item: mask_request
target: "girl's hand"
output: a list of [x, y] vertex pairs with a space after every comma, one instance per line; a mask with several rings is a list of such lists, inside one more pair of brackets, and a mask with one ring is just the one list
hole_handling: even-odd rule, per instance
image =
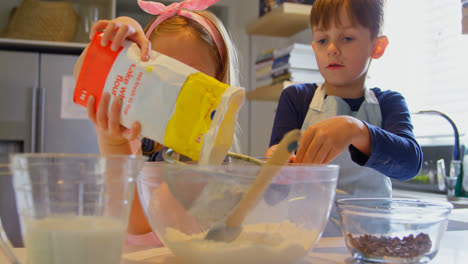
[[363, 154], [370, 155], [370, 149], [371, 143], [369, 131], [366, 125], [361, 121], [350, 116], [339, 116], [330, 118], [312, 125], [304, 132], [301, 138], [298, 151], [297, 150], [295, 162], [299, 163], [328, 164], [352, 144], [362, 152]]
[[120, 97], [115, 98], [109, 110], [109, 104], [111, 96], [109, 93], [105, 92], [102, 96], [96, 111], [95, 108], [95, 98], [91, 96], [88, 100], [87, 105], [88, 118], [94, 123], [97, 134], [99, 146], [102, 154], [131, 154], [130, 145], [130, 141], [136, 139], [142, 129], [139, 122], [132, 123], [132, 128], [128, 129], [120, 124], [120, 115], [122, 104]]
[[122, 42], [126, 39], [136, 43], [140, 47], [141, 51], [141, 58], [143, 61], [147, 61], [149, 57], [151, 50], [151, 43], [146, 37], [143, 29], [139, 23], [133, 19], [128, 17], [119, 17], [112, 20], [100, 20], [95, 23], [92, 27], [90, 31], [90, 39], [94, 36], [96, 32], [103, 31], [104, 33], [101, 43], [102, 46], [106, 47], [110, 41], [112, 42], [111, 49], [116, 51], [122, 46]]
[[[99, 31], [103, 31], [104, 33], [101, 43], [104, 47], [108, 45], [109, 41], [112, 41], [111, 50], [117, 51], [122, 45], [123, 40], [126, 39], [135, 42], [140, 47], [141, 53], [141, 61], [148, 61], [151, 51], [151, 42], [146, 37], [143, 29], [137, 21], [128, 17], [119, 17], [113, 20], [99, 20], [93, 25], [90, 31], [90, 39]], [[87, 52], [87, 47], [79, 57], [74, 67], [73, 74], [77, 81], [83, 62], [84, 58]]]
[[[274, 144], [276, 145], [273, 145], [266, 151], [265, 156], [266, 157], [270, 158], [273, 154], [273, 153], [277, 148], [279, 144]], [[291, 163], [293, 163], [295, 159], [295, 157], [296, 157], [294, 153], [292, 153], [290, 157], [288, 162]], [[269, 159], [264, 160], [266, 161]]]

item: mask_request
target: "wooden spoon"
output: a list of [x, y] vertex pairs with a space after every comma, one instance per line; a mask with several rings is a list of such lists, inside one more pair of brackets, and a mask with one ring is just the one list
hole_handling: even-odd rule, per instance
[[281, 168], [288, 160], [292, 152], [297, 149], [300, 136], [300, 130], [296, 129], [287, 133], [280, 142], [277, 148], [270, 159], [266, 163], [257, 176], [255, 181], [236, 207], [231, 215], [226, 219], [225, 223], [213, 226], [206, 235], [205, 239], [216, 241], [230, 242], [236, 239], [242, 230], [242, 223], [245, 218], [253, 207], [256, 205], [257, 201], [263, 194], [269, 185], [272, 179], [274, 178]]

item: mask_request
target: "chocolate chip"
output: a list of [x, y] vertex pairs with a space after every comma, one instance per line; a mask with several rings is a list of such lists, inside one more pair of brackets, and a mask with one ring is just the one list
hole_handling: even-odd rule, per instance
[[429, 235], [422, 233], [418, 234], [415, 238], [413, 234], [401, 239], [398, 237], [389, 237], [381, 236], [379, 237], [367, 234], [354, 238], [349, 232], [346, 237], [349, 246], [360, 252], [369, 256], [370, 257], [391, 257], [412, 258], [420, 256], [430, 251], [432, 244]]

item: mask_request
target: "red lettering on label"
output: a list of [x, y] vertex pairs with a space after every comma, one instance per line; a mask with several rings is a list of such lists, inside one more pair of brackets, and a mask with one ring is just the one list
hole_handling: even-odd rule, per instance
[[133, 77], [133, 73], [136, 67], [135, 63], [134, 65], [133, 63], [128, 70], [125, 77], [124, 82], [126, 84], [128, 84], [130, 79]]
[[114, 85], [112, 89], [112, 93], [115, 97], [117, 95], [118, 87], [119, 87], [121, 82], [123, 81], [123, 77], [121, 75], [117, 75], [115, 82], [114, 80]]
[[196, 139], [195, 142], [197, 143], [201, 143], [201, 141], [203, 137], [204, 134], [203, 133], [199, 133], [199, 135]]
[[127, 115], [129, 110], [131, 106], [131, 104], [127, 104], [124, 110], [124, 115]]
[[119, 96], [123, 99], [125, 98], [125, 93], [127, 88], [125, 87], [121, 87], [120, 94]]

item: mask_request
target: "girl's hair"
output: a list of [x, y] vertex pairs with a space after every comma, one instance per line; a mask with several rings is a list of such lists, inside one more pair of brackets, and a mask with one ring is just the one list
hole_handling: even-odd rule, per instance
[[[217, 64], [217, 74], [216, 78], [221, 81], [232, 86], [239, 86], [238, 65], [238, 59], [236, 50], [232, 41], [226, 29], [221, 21], [212, 13], [206, 10], [204, 11], [196, 11], [199, 15], [203, 16], [213, 24], [218, 30], [224, 42], [226, 54], [220, 54], [213, 39], [206, 29], [194, 20], [181, 16], [174, 16], [164, 21], [156, 27], [150, 38], [160, 35], [169, 34], [183, 30], [189, 30], [197, 35], [201, 40], [205, 41], [210, 49]], [[158, 17], [157, 15], [145, 28], [145, 33], [149, 27]], [[222, 56], [224, 59], [224, 66], [222, 62]]]
[[342, 25], [339, 15], [341, 11], [342, 7], [344, 7], [349, 17], [353, 24], [357, 23], [370, 30], [371, 37], [374, 38], [381, 34], [381, 29], [383, 24], [385, 0], [316, 0], [313, 5], [310, 15], [310, 27], [319, 26], [328, 30], [332, 21], [337, 25]]
[[[213, 39], [206, 29], [194, 20], [181, 16], [175, 16], [167, 19], [157, 26], [150, 36], [150, 39], [160, 35], [171, 34], [185, 30], [190, 30], [198, 36], [208, 45], [218, 66], [216, 78], [222, 82], [234, 86], [240, 86], [238, 71], [238, 58], [236, 49], [226, 29], [221, 21], [211, 12], [205, 10], [203, 11], [196, 11], [199, 15], [203, 16], [215, 26], [220, 34], [224, 42], [226, 54], [220, 54], [216, 45]], [[239, 139], [240, 128], [238, 124], [237, 125], [232, 147], [232, 151], [239, 153], [240, 151]], [[145, 28], [145, 33], [151, 25], [158, 17], [157, 15]], [[224, 64], [222, 59], [220, 58], [224, 58]]]

